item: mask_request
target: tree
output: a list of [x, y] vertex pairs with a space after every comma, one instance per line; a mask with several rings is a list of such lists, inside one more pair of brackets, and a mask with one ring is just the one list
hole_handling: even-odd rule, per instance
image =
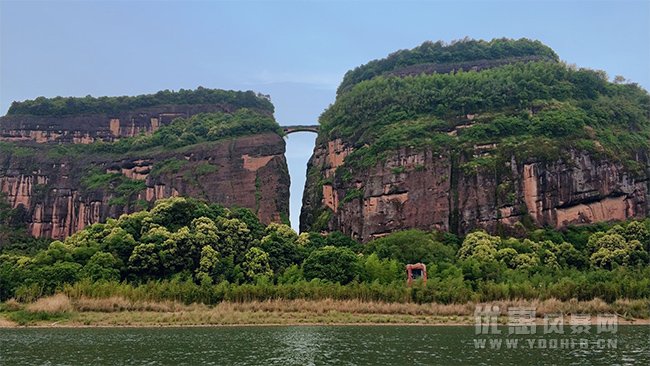
[[268, 254], [261, 249], [256, 247], [251, 247], [246, 253], [244, 257], [244, 261], [242, 265], [247, 280], [253, 281], [259, 277], [270, 277], [274, 274], [269, 264], [269, 258]]
[[79, 277], [82, 267], [80, 264], [72, 262], [57, 262], [52, 265], [44, 266], [36, 269], [36, 276], [37, 282], [43, 286], [44, 293], [52, 293], [58, 289], [62, 289], [63, 285], [76, 283]]
[[303, 264], [304, 275], [307, 280], [311, 280], [316, 278], [337, 283], [346, 284], [350, 282], [358, 276], [360, 272], [356, 254], [348, 248], [343, 248], [330, 246], [326, 246], [312, 252]]
[[184, 226], [189, 226], [191, 222], [196, 216], [196, 212], [203, 211], [206, 209], [206, 205], [196, 200], [179, 197], [174, 197], [163, 200], [159, 200], [151, 211], [152, 221], [167, 228], [173, 232]]
[[137, 241], [139, 241], [142, 234], [142, 230], [146, 222], [151, 221], [151, 212], [144, 210], [129, 214], [124, 214], [119, 217], [117, 224], [133, 237]]
[[517, 257], [518, 253], [515, 249], [511, 248], [502, 248], [504, 249], [499, 249], [496, 253], [496, 259], [497, 259], [505, 264], [510, 268], [516, 268], [517, 266], [515, 259]]
[[230, 209], [229, 217], [232, 218], [237, 219], [245, 223], [247, 227], [250, 231], [253, 238], [262, 238], [265, 234], [265, 226], [259, 220], [258, 216], [253, 212], [250, 209], [237, 207]]
[[151, 243], [159, 245], [171, 238], [172, 234], [167, 228], [154, 224], [143, 234], [140, 241], [143, 243]]
[[219, 239], [217, 232], [217, 227], [213, 220], [207, 217], [200, 217], [193, 220], [191, 224], [193, 239], [194, 242], [197, 246], [202, 247], [207, 245], [215, 247]]
[[303, 252], [297, 242], [299, 238], [297, 233], [287, 225], [283, 224], [271, 223], [266, 230], [268, 234], [262, 238], [260, 245], [261, 249], [268, 253], [271, 267], [274, 273], [280, 273], [290, 266], [301, 262], [303, 258]]
[[375, 252], [365, 258], [362, 264], [363, 271], [362, 272], [362, 280], [368, 282], [372, 282], [376, 281], [380, 283], [387, 284], [397, 281], [404, 281], [404, 267], [396, 259], [380, 259]]
[[34, 258], [34, 263], [41, 265], [51, 265], [57, 262], [73, 262], [73, 257], [72, 255], [73, 249], [72, 245], [63, 243], [59, 240], [51, 242], [47, 249], [47, 250], [39, 252]]
[[159, 247], [159, 255], [161, 267], [163, 274], [168, 275], [174, 274], [183, 271], [192, 271], [199, 265], [200, 253], [201, 248], [200, 244], [195, 243], [193, 235], [187, 227], [183, 227], [175, 232], [170, 234], [170, 237], [163, 242]]
[[213, 283], [216, 274], [215, 271], [219, 263], [219, 255], [211, 246], [207, 245], [202, 248], [200, 257], [199, 266], [196, 271], [196, 279], [203, 285], [209, 285]]
[[119, 260], [114, 257], [111, 253], [103, 252], [96, 252], [90, 259], [86, 265], [82, 268], [82, 277], [90, 279], [92, 281], [98, 281], [102, 280], [109, 281], [118, 281], [120, 278], [120, 265]]
[[286, 284], [295, 283], [305, 280], [304, 275], [301, 266], [295, 264], [284, 270], [284, 271], [278, 278], [278, 284]]
[[137, 243], [131, 234], [130, 235], [127, 231], [120, 227], [114, 227], [104, 239], [101, 246], [102, 251], [113, 253], [117, 258], [121, 259], [124, 263], [127, 262], [134, 248], [136, 247]]
[[339, 231], [335, 231], [330, 233], [324, 238], [324, 242], [325, 246], [346, 247], [350, 249], [355, 252], [360, 252], [362, 248], [361, 244], [350, 237], [344, 234]]
[[219, 252], [222, 257], [226, 257], [233, 256], [236, 263], [241, 263], [244, 259], [244, 255], [249, 248], [253, 245], [253, 239], [247, 226], [245, 223], [237, 219], [228, 219], [220, 216], [215, 222], [217, 229], [218, 240], [215, 249]]
[[161, 273], [161, 262], [157, 246], [151, 243], [149, 244], [141, 244], [135, 247], [128, 261], [129, 271], [141, 278], [145, 279], [150, 278], [154, 278]]
[[377, 239], [367, 244], [366, 253], [376, 252], [379, 258], [386, 259], [395, 259], [401, 263], [405, 264], [422, 262], [427, 264], [434, 263], [436, 264], [445, 262], [450, 263], [454, 262], [455, 251], [452, 247], [433, 240], [432, 235], [423, 231], [413, 229], [393, 233], [385, 237]]
[[593, 235], [594, 239], [589, 239], [589, 244], [593, 252], [590, 258], [591, 262], [594, 266], [612, 270], [615, 266], [629, 266], [647, 263], [648, 258], [648, 254], [643, 248], [641, 244], [638, 240], [627, 241], [621, 234], [600, 234], [598, 233]]
[[464, 259], [473, 258], [479, 261], [495, 261], [498, 248], [501, 244], [501, 238], [494, 236], [492, 236], [483, 231], [477, 231], [467, 235], [461, 246], [459, 253], [459, 258]]
[[637, 221], [631, 221], [625, 228], [623, 235], [627, 241], [637, 240], [640, 242], [647, 252], [650, 252], [650, 230], [648, 230], [648, 227], [641, 222]]

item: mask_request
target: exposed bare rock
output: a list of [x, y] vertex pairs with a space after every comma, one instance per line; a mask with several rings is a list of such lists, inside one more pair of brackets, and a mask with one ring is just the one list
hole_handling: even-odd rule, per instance
[[114, 115], [98, 114], [85, 115], [59, 116], [9, 115], [0, 117], [0, 141], [35, 141], [39, 143], [56, 142], [87, 144], [97, 141], [113, 141], [122, 137], [129, 137], [144, 133], [148, 134], [156, 131], [160, 126], [168, 124], [177, 117], [189, 117], [198, 113], [217, 112], [233, 112], [234, 108], [228, 105], [210, 104], [203, 105], [162, 105], [122, 112]]
[[[449, 153], [436, 153], [432, 149], [418, 150], [403, 148], [370, 168], [351, 172], [353, 176], [343, 179], [332, 174], [352, 149], [339, 140], [318, 143], [310, 160], [301, 218], [301, 229], [331, 231], [338, 230], [365, 241], [398, 230], [412, 228], [445, 230], [463, 234], [480, 227], [491, 232], [514, 231], [521, 225], [547, 226], [561, 229], [568, 226], [643, 217], [648, 213], [648, 182], [646, 176], [635, 176], [618, 163], [596, 159], [584, 152], [574, 150], [566, 151], [565, 158], [554, 162], [531, 161], [519, 162], [513, 157], [498, 173], [490, 169], [465, 170], [460, 168], [464, 160]], [[347, 151], [342, 158], [333, 151]], [[480, 152], [493, 147], [479, 145]], [[647, 167], [647, 162], [640, 158], [640, 162]]]
[[[289, 197], [289, 179], [285, 157], [285, 142], [278, 134], [266, 133], [201, 144], [175, 151], [137, 154], [131, 157], [115, 160], [103, 155], [67, 157], [60, 159], [50, 159], [44, 154], [28, 157], [0, 154], [0, 188], [13, 208], [21, 206], [27, 211], [29, 231], [36, 237], [64, 238], [94, 223], [152, 206], [157, 199], [175, 196], [184, 196], [197, 198], [229, 207], [234, 206], [250, 208], [266, 223], [288, 217]], [[117, 198], [118, 194], [108, 189], [89, 189], [82, 184], [83, 177], [93, 169], [100, 172], [122, 175], [130, 180], [143, 182], [144, 188], [130, 197]], [[156, 172], [155, 168], [171, 160], [183, 161], [178, 170]]]

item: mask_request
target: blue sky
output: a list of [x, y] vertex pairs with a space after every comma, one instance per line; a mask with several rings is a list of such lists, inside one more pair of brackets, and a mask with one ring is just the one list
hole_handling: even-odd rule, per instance
[[[39, 1], [0, 1], [0, 114], [4, 114], [12, 100], [32, 99], [39, 96], [132, 95], [171, 89], [203, 87], [260, 91], [271, 95], [276, 108], [276, 117], [281, 124], [313, 123], [334, 98], [336, 87], [347, 70], [400, 49], [411, 48], [427, 40], [449, 41], [466, 37], [488, 39], [499, 37], [538, 39], [553, 48], [565, 62], [605, 71], [612, 77], [620, 75], [650, 89], [650, 1], [388, 1], [382, 2], [360, 1], [266, 1], [262, 2], [242, 1]], [[291, 135], [289, 160], [292, 183], [292, 222], [296, 223], [306, 161], [313, 147], [313, 135]]]

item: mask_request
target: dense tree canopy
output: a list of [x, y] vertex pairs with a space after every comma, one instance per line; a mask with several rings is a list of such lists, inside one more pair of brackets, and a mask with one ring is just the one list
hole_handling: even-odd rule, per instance
[[186, 104], [219, 104], [232, 109], [247, 108], [263, 111], [270, 115], [274, 112], [274, 107], [268, 99], [260, 96], [251, 91], [242, 92], [199, 87], [194, 90], [181, 89], [177, 91], [164, 90], [153, 94], [135, 96], [103, 97], [96, 98], [88, 96], [82, 98], [64, 97], [47, 98], [43, 97], [20, 102], [14, 101], [8, 111], [8, 115], [24, 114], [48, 116], [58, 116], [84, 114], [101, 114], [114, 115], [125, 111], [129, 111], [140, 108], [173, 104], [181, 105]]
[[430, 63], [439, 64], [457, 63], [467, 61], [477, 61], [515, 58], [529, 56], [536, 56], [541, 59], [558, 60], [558, 57], [553, 50], [539, 42], [521, 38], [520, 40], [496, 39], [489, 41], [464, 39], [447, 45], [442, 42], [425, 42], [421, 45], [411, 50], [400, 50], [383, 59], [372, 61], [347, 72], [337, 92], [339, 95], [351, 89], [355, 84], [398, 69], [413, 65]]
[[586, 299], [600, 296], [610, 300], [622, 297], [650, 297], [650, 281], [648, 247], [650, 243], [650, 220], [624, 223], [606, 228], [602, 226], [577, 228], [562, 232], [539, 229], [526, 238], [498, 237], [477, 230], [460, 239], [451, 234], [413, 230], [397, 232], [362, 245], [340, 233], [328, 235], [305, 233], [299, 235], [286, 225], [274, 223], [264, 227], [250, 211], [241, 208], [231, 209], [179, 197], [159, 201], [151, 211], [141, 211], [92, 225], [62, 241], [53, 241], [44, 249], [26, 248], [24, 244], [14, 243], [0, 250], [0, 299], [16, 297], [29, 299], [51, 293], [77, 283], [127, 283], [146, 286], [151, 282], [169, 281], [187, 286], [242, 286], [239, 291], [258, 291], [246, 286], [257, 284], [304, 286], [324, 286], [320, 291], [330, 291], [327, 283], [346, 285], [365, 284], [378, 291], [405, 287], [405, 264], [422, 262], [428, 266], [427, 292], [416, 292], [418, 301], [467, 301], [471, 298], [501, 299], [513, 296], [579, 298]]

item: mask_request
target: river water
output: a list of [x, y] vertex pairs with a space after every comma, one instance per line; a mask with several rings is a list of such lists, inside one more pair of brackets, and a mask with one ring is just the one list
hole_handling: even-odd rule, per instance
[[[509, 335], [506, 327], [500, 336], [475, 336], [475, 327], [465, 326], [273, 326], [170, 328], [52, 328], [0, 329], [0, 365], [383, 365], [650, 365], [650, 326], [619, 326], [615, 334], [598, 334], [594, 331], [574, 337], [569, 334], [559, 337], [542, 334], [539, 326], [535, 335]], [[519, 339], [518, 345], [501, 343], [498, 347], [498, 340]], [[480, 347], [482, 339], [493, 342]]]

